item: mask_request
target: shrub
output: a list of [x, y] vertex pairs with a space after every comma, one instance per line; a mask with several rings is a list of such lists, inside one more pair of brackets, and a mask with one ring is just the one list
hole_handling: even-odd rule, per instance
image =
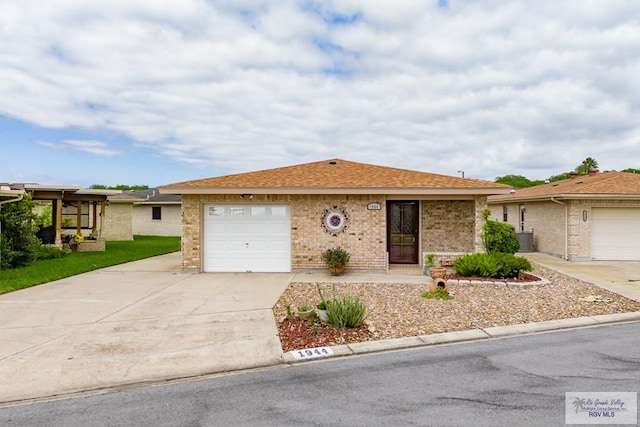
[[532, 267], [529, 261], [523, 257], [516, 257], [515, 255], [508, 253], [495, 253], [491, 255], [498, 261], [500, 268], [497, 275], [502, 278], [513, 278], [519, 276], [520, 271], [532, 271]]
[[341, 298], [335, 297], [330, 300], [326, 300], [327, 320], [327, 324], [333, 327], [340, 328], [356, 328], [362, 326], [367, 316], [367, 309], [365, 304], [360, 301], [358, 297], [349, 294]]
[[430, 291], [422, 293], [421, 296], [426, 299], [431, 299], [448, 300], [453, 298], [449, 293], [448, 291], [443, 288], [438, 287], [434, 292]]
[[530, 271], [533, 269], [529, 261], [523, 257], [518, 257], [509, 253], [502, 253], [480, 254], [479, 253], [466, 255], [456, 259], [453, 266], [457, 274], [461, 276], [469, 276], [501, 278], [511, 278], [518, 277], [520, 271]]
[[494, 253], [498, 252], [503, 253], [509, 253], [514, 254], [521, 248], [514, 227], [509, 224], [488, 219], [487, 213], [485, 213], [485, 218], [486, 222], [483, 226], [483, 232], [482, 236], [485, 247], [488, 253]]
[[334, 268], [338, 266], [346, 264], [350, 258], [350, 254], [346, 251], [339, 247], [335, 248], [331, 248], [326, 250], [322, 253], [322, 258], [325, 262], [329, 268]]
[[61, 258], [67, 255], [69, 253], [63, 249], [52, 246], [46, 245], [41, 245], [37, 251], [37, 259], [39, 260], [54, 259]]
[[496, 277], [500, 269], [500, 266], [495, 258], [485, 254], [476, 253], [474, 254], [470, 254], [457, 258], [454, 262], [453, 267], [458, 275], [463, 276], [492, 277]]
[[28, 196], [20, 201], [3, 205], [0, 214], [0, 220], [2, 232], [0, 246], [0, 261], [3, 268], [14, 268], [23, 267], [32, 264], [36, 259], [40, 242], [35, 236], [32, 229], [32, 223], [35, 216], [32, 211], [34, 204]]

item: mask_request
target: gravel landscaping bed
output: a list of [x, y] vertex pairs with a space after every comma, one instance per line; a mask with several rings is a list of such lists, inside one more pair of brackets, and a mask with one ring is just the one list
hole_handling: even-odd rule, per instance
[[640, 311], [640, 303], [534, 263], [534, 274], [549, 280], [549, 284], [529, 287], [498, 285], [450, 285], [451, 300], [424, 299], [420, 295], [428, 290], [428, 284], [378, 283], [320, 283], [325, 298], [330, 298], [334, 291], [338, 295], [350, 293], [359, 297], [370, 310], [366, 326], [358, 329], [341, 331], [316, 323], [286, 319], [286, 308], [288, 304], [294, 309], [299, 304], [316, 305], [320, 300], [315, 283], [291, 283], [275, 305], [274, 310], [283, 351], [373, 340], [378, 340], [491, 327], [597, 315]]

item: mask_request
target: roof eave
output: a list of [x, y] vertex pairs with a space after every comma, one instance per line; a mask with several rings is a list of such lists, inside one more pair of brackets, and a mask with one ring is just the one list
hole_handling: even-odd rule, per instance
[[356, 188], [334, 187], [159, 187], [160, 194], [185, 194], [189, 195], [200, 194], [297, 194], [306, 195], [347, 194], [352, 195], [361, 194], [384, 195], [388, 194], [435, 195], [488, 195], [509, 194], [510, 188], [495, 187], [465, 188], [429, 188], [419, 187], [415, 188], [407, 187], [366, 187]]
[[586, 199], [629, 200], [636, 200], [640, 199], [640, 194], [576, 194], [567, 193], [563, 194], [556, 194], [536, 196], [528, 196], [503, 198], [489, 199], [487, 204], [493, 204], [515, 202], [522, 202], [547, 201], [552, 199], [559, 200], [574, 200], [578, 199], [582, 200]]

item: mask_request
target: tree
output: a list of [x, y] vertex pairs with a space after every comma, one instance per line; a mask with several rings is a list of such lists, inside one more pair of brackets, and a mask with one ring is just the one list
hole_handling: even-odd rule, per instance
[[36, 215], [34, 223], [34, 228], [43, 227], [48, 227], [52, 225], [53, 215], [53, 206], [51, 202], [47, 202], [40, 205], [42, 206], [41, 213]]
[[561, 174], [552, 176], [548, 179], [551, 182], [553, 182], [568, 179], [570, 178], [570, 173], [568, 172], [566, 172]]
[[499, 183], [512, 186], [512, 187], [517, 189], [520, 188], [525, 188], [534, 186], [539, 185], [544, 182], [539, 180], [532, 181], [525, 177], [520, 175], [506, 175], [501, 177], [497, 177], [495, 180], [496, 183]]
[[[516, 189], [529, 187], [543, 184], [545, 181], [538, 180], [532, 181], [525, 177], [520, 175], [506, 175], [501, 177], [497, 177], [494, 182], [509, 185]], [[587, 175], [590, 168], [599, 169], [599, 166], [597, 161], [591, 157], [587, 157], [582, 163], [575, 168], [579, 175]], [[548, 180], [549, 182], [553, 182], [568, 179], [571, 177], [570, 172], [567, 172], [552, 176]], [[640, 169], [634, 168], [627, 168], [621, 171], [623, 172], [640, 174]]]
[[589, 170], [589, 169], [593, 168], [594, 169], [598, 169], [598, 162], [594, 159], [590, 157], [587, 157], [581, 164], [577, 166], [575, 170], [577, 171], [579, 175], [584, 175], [588, 174]]
[[38, 256], [38, 251], [41, 245], [33, 231], [33, 222], [37, 216], [33, 213], [33, 208], [35, 204], [28, 195], [23, 200], [3, 205], [0, 214], [1, 232], [0, 239], [1, 264], [0, 268], [14, 268], [26, 266], [34, 262]]
[[129, 185], [121, 184], [114, 186], [107, 186], [99, 184], [94, 184], [89, 187], [91, 189], [115, 190], [127, 191], [130, 190], [145, 190], [149, 189], [149, 185]]

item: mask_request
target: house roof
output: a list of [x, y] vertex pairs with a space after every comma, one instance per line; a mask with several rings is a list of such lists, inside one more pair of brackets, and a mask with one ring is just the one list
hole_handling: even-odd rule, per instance
[[160, 194], [157, 188], [150, 188], [152, 189], [130, 191], [126, 191], [125, 194], [128, 194], [142, 200], [139, 204], [181, 204], [181, 196], [176, 194]]
[[615, 198], [621, 198], [640, 199], [640, 174], [617, 172], [596, 173], [589, 175], [580, 176], [527, 188], [517, 189], [513, 194], [489, 196], [488, 203], [503, 203], [511, 201], [542, 200], [553, 198], [558, 199]]
[[238, 174], [181, 182], [160, 187], [159, 192], [169, 194], [347, 194], [507, 194], [511, 187], [492, 182], [375, 165], [348, 161], [340, 159], [332, 159], [323, 161]]
[[52, 200], [93, 201], [103, 201], [112, 196], [122, 193], [120, 190], [93, 189], [84, 189], [78, 186], [70, 185], [56, 185], [46, 184], [46, 185], [31, 183], [14, 183], [8, 184], [2, 183], [1, 186], [7, 187], [13, 190], [19, 190], [31, 194], [34, 200]]

